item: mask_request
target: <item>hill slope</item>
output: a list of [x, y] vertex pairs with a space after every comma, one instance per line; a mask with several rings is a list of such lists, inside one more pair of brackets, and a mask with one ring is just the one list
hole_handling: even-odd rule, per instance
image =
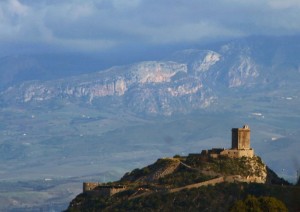
[[[289, 183], [280, 178], [263, 164], [260, 158], [256, 156], [252, 158], [240, 158], [234, 159], [225, 157], [221, 157], [216, 159], [210, 158], [204, 158], [198, 155], [190, 155], [187, 157], [179, 157], [160, 159], [153, 164], [141, 169], [136, 169], [129, 173], [127, 173], [118, 181], [106, 184], [102, 184], [89, 191], [86, 191], [76, 197], [71, 203], [67, 211], [100, 210], [108, 211], [113, 210], [128, 211], [126, 210], [143, 211], [176, 210], [199, 210], [208, 209], [210, 210], [229, 209], [235, 201], [245, 197], [249, 194], [260, 195], [268, 195], [275, 196], [285, 202], [276, 192], [281, 191], [290, 197], [293, 197], [293, 192], [300, 193], [300, 188], [289, 186]], [[108, 195], [101, 192], [101, 189], [114, 188], [122, 186], [127, 188], [121, 190], [115, 194]], [[294, 200], [288, 207], [299, 207]], [[275, 186], [280, 183], [281, 187]]]

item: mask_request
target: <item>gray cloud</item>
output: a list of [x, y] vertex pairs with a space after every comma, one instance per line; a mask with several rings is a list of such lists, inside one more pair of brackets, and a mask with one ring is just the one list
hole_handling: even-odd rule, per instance
[[204, 40], [237, 37], [252, 35], [267, 35], [271, 34], [284, 35], [298, 34], [300, 30], [300, 4], [298, 0], [254, 0], [250, 1], [242, 0], [191, 0], [187, 1], [179, 0], [163, 0], [159, 1], [147, 0], [71, 0], [38, 0], [5, 0], [0, 2], [0, 43], [11, 43], [33, 45], [37, 44], [54, 46], [67, 49], [85, 51], [103, 51], [123, 45], [130, 45], [130, 43], [138, 43], [142, 45], [150, 45], [169, 44], [189, 42], [200, 42]]

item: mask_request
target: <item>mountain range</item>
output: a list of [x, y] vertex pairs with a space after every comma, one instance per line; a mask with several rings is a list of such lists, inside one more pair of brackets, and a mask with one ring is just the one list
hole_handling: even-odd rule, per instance
[[[199, 50], [193, 49], [178, 51], [166, 59], [159, 61], [149, 61], [136, 63], [132, 65], [113, 67], [104, 71], [75, 76], [49, 81], [28, 81], [16, 86], [11, 86], [0, 95], [3, 102], [10, 104], [22, 103], [45, 104], [62, 101], [95, 105], [99, 109], [104, 105], [114, 105], [118, 108], [127, 109], [136, 113], [170, 115], [174, 113], [188, 113], [196, 109], [209, 108], [216, 102], [223, 103], [221, 98], [229, 96], [233, 91], [241, 94], [258, 92], [267, 94], [270, 90], [281, 92], [289, 92], [292, 96], [297, 94], [290, 91], [298, 86], [299, 76], [299, 61], [296, 55], [297, 45], [287, 46], [283, 43], [275, 44], [276, 38], [273, 42], [269, 41], [265, 44], [261, 41], [249, 43], [245, 41], [233, 42], [222, 45], [216, 50]], [[274, 52], [269, 52], [270, 48], [274, 48]]]

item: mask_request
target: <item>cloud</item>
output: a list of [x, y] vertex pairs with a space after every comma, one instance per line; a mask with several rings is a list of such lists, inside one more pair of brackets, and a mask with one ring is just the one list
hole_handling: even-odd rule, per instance
[[25, 39], [21, 37], [28, 35], [33, 29], [33, 28], [28, 26], [33, 22], [29, 21], [31, 17], [31, 11], [30, 7], [27, 6], [22, 4], [17, 0], [6, 0], [0, 2], [0, 41], [4, 41], [5, 42], [20, 39], [24, 41]]
[[268, 4], [273, 8], [276, 9], [285, 9], [298, 8], [299, 10], [300, 6], [300, 2], [297, 0], [284, 0], [286, 1], [278, 0], [269, 0]]
[[160, 44], [169, 44], [191, 42], [200, 42], [204, 40], [238, 37], [252, 35], [264, 35], [275, 34], [280, 35], [289, 34], [298, 34], [300, 30], [300, 4], [298, 0], [255, 0], [251, 1], [241, 0], [192, 0], [188, 1], [174, 0], [163, 0], [159, 1], [147, 0], [76, 0], [72, 1], [64, 0], [5, 0], [0, 2], [0, 44], [4, 42], [19, 43], [51, 45], [64, 49], [75, 49], [87, 51], [102, 51], [131, 43], [143, 45]]

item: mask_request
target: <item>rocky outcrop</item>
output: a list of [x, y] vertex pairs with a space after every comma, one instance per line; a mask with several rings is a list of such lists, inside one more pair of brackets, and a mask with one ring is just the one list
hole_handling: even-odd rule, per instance
[[[225, 176], [225, 181], [232, 182], [245, 182], [249, 183], [253, 182], [258, 183], [267, 183], [267, 168], [265, 164], [261, 160], [258, 156], [253, 156], [253, 157], [231, 158], [224, 157], [226, 158], [213, 159], [213, 163], [206, 167], [206, 172], [210, 172], [215, 174], [217, 176]], [[215, 164], [219, 164], [220, 167], [216, 167]]]
[[243, 56], [239, 58], [239, 63], [230, 68], [229, 73], [228, 71], [229, 83], [229, 87], [237, 87], [244, 86], [244, 85], [248, 86], [254, 83], [255, 79], [259, 76], [259, 71], [258, 73], [257, 67], [253, 60], [249, 57], [247, 56]]

